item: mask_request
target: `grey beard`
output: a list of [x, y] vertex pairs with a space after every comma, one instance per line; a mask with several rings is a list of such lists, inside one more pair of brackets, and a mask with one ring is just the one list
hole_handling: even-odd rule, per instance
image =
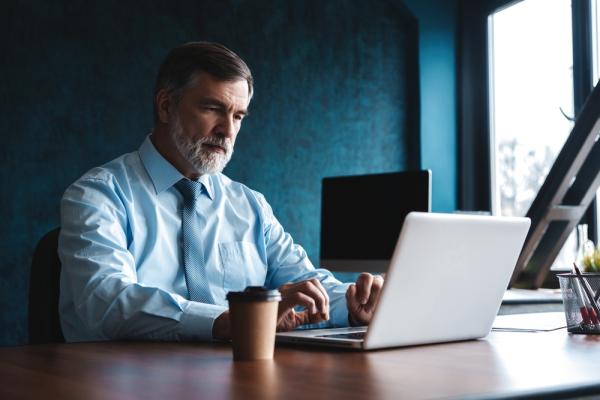
[[[233, 152], [233, 146], [230, 139], [219, 137], [205, 137], [195, 141], [190, 140], [184, 133], [178, 118], [169, 129], [169, 131], [177, 149], [184, 158], [187, 161], [193, 166], [197, 173], [202, 175], [220, 173], [231, 159]], [[207, 150], [201, 145], [208, 144], [221, 146], [226, 150], [225, 154], [218, 152], [214, 152]]]

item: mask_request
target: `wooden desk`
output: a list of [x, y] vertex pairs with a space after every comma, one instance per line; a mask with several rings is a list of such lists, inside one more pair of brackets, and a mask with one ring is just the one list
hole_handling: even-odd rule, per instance
[[536, 393], [543, 397], [600, 393], [600, 336], [576, 336], [560, 330], [546, 333], [523, 333], [503, 332], [493, 333], [484, 340], [377, 351], [367, 353], [282, 347], [277, 348], [275, 360], [263, 362], [233, 362], [229, 346], [222, 344], [121, 342], [27, 346], [0, 349], [0, 398], [117, 399], [185, 399], [201, 398], [212, 399], [321, 399], [347, 399], [494, 398], [526, 396]]

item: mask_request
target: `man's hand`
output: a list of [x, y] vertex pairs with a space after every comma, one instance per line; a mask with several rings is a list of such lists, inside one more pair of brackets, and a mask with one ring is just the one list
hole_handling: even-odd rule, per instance
[[[302, 325], [312, 323], [318, 323], [329, 319], [329, 296], [319, 280], [315, 279], [282, 285], [279, 289], [283, 300], [279, 303], [278, 314], [277, 331], [290, 331]], [[297, 312], [293, 309], [297, 306], [303, 306], [305, 310]]]
[[368, 273], [361, 273], [358, 278], [355, 284], [350, 285], [346, 293], [347, 304], [351, 325], [368, 325], [371, 320], [383, 286], [384, 280], [383, 276], [374, 276]]
[[[302, 325], [312, 323], [318, 323], [329, 319], [329, 296], [319, 280], [315, 279], [282, 285], [279, 289], [282, 299], [279, 304], [278, 308], [277, 331], [290, 331]], [[230, 328], [229, 311], [224, 311], [215, 321], [213, 325], [213, 338], [218, 339], [225, 340], [230, 338]], [[303, 306], [305, 310], [297, 312], [293, 309], [297, 306]]]

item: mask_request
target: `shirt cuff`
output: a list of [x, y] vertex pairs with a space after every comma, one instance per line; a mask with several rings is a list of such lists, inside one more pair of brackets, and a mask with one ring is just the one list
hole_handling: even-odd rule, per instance
[[213, 341], [213, 336], [212, 332], [214, 322], [223, 312], [227, 311], [227, 307], [191, 301], [187, 301], [183, 311], [183, 315], [179, 323], [179, 335], [182, 340], [190, 340]]

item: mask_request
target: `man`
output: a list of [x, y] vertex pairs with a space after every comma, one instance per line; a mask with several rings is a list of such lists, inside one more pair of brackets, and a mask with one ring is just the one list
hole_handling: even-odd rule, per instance
[[262, 195], [220, 173], [232, 156], [234, 144], [253, 93], [253, 79], [248, 66], [235, 54], [220, 44], [197, 42], [183, 45], [172, 50], [161, 65], [156, 82], [154, 100], [155, 126], [138, 151], [124, 155], [87, 173], [66, 190], [61, 203], [61, 231], [59, 241], [59, 254], [62, 264], [60, 306], [61, 324], [67, 341], [105, 340], [122, 338], [168, 340], [198, 340], [227, 339], [229, 335], [229, 317], [225, 293], [259, 285], [280, 289], [282, 296], [278, 314], [278, 330], [291, 330], [303, 325], [338, 326], [369, 323], [384, 280], [365, 273], [353, 285], [341, 284], [326, 270], [314, 268], [303, 249], [285, 232]]

